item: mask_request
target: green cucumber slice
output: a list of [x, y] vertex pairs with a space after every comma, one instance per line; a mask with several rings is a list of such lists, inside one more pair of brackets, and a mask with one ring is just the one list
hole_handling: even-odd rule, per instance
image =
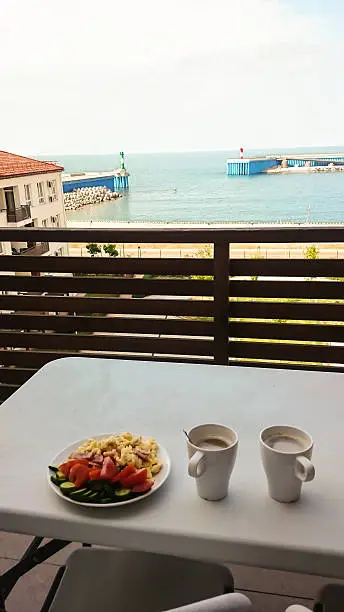
[[114, 491], [114, 496], [117, 501], [123, 501], [129, 498], [131, 494], [131, 490], [129, 489], [122, 488]]
[[60, 484], [60, 489], [63, 494], [68, 495], [69, 495], [74, 492], [78, 490], [77, 489], [74, 484], [68, 481], [66, 481], [61, 483]]

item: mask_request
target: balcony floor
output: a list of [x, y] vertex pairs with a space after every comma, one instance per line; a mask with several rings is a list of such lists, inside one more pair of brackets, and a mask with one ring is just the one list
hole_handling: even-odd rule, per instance
[[[316, 592], [324, 583], [328, 582], [327, 578], [269, 570], [258, 568], [231, 565], [237, 590], [247, 594], [255, 605], [254, 612], [284, 612], [286, 607], [294, 603], [300, 603], [310, 607]], [[67, 548], [61, 551], [23, 577], [17, 584], [7, 601], [7, 612], [38, 612], [44, 600], [59, 566], [63, 564], [73, 549], [77, 548], [80, 544], [72, 544]], [[0, 572], [5, 571], [11, 567], [22, 554], [31, 540], [30, 536], [0, 532]], [[340, 582], [332, 579], [331, 582]]]

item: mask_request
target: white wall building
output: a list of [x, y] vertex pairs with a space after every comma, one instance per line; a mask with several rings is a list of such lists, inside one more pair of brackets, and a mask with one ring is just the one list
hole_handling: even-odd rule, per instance
[[[62, 184], [62, 175], [63, 167], [50, 162], [45, 162], [0, 151], [0, 226], [13, 228], [28, 227], [66, 227]], [[9, 243], [0, 243], [0, 254], [55, 255], [68, 255], [68, 248], [66, 244], [58, 243], [13, 242]]]

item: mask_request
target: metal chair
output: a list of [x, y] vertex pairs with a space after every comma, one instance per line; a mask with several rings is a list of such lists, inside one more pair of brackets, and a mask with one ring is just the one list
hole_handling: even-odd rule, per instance
[[82, 548], [73, 552], [68, 559], [65, 572], [48, 612], [92, 612], [103, 609], [109, 612], [172, 612], [242, 612], [246, 612], [252, 609], [249, 599], [243, 595], [233, 592], [233, 578], [229, 570], [224, 566], [174, 557], [147, 553], [97, 548]]

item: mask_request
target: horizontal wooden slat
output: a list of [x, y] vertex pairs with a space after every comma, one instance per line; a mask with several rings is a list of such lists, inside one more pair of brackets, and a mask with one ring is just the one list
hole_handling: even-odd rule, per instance
[[326, 281], [293, 281], [273, 280], [269, 281], [263, 280], [253, 280], [249, 281], [239, 280], [229, 282], [229, 295], [232, 297], [262, 297], [271, 298], [278, 297], [282, 298], [327, 299], [344, 299], [344, 282]]
[[0, 295], [0, 309], [5, 310], [51, 312], [107, 313], [134, 314], [165, 315], [200, 316], [211, 316], [213, 311], [213, 302], [209, 300], [184, 300], [134, 299], [71, 297], [60, 297]]
[[330, 259], [307, 260], [303, 259], [230, 259], [230, 272], [231, 276], [271, 276], [280, 277], [284, 276], [293, 277], [336, 277], [344, 278], [344, 260]]
[[92, 352], [52, 351], [8, 350], [0, 350], [0, 364], [7, 365], [12, 365], [24, 368], [40, 368], [46, 364], [57, 359], [69, 357], [76, 357], [91, 358], [98, 357], [106, 359], [126, 359], [130, 360], [135, 359], [141, 360], [192, 363], [196, 363], [212, 364], [214, 363], [211, 357], [185, 356], [181, 358], [177, 356], [169, 355], [156, 356], [148, 354], [137, 354], [133, 353], [123, 354], [119, 353], [115, 354], [110, 353], [104, 354]]
[[185, 319], [172, 319], [143, 317], [139, 318], [131, 318], [92, 316], [66, 316], [6, 314], [0, 315], [0, 329], [25, 330], [50, 330], [64, 332], [72, 332], [76, 331], [87, 332], [105, 332], [176, 335], [185, 336], [214, 336], [214, 323], [210, 321], [201, 321]]
[[151, 228], [137, 228], [134, 223], [132, 227], [106, 228], [28, 228], [22, 229], [0, 228], [0, 241], [38, 241], [84, 243], [94, 242], [105, 243], [115, 242], [120, 243], [126, 242], [145, 243], [209, 243], [213, 241], [235, 243], [317, 243], [325, 242], [334, 243], [343, 242], [343, 226], [339, 224], [335, 226], [321, 225], [311, 227], [299, 226], [295, 227], [271, 226], [251, 227], [247, 228], [237, 227], [225, 228], [204, 227], [190, 228], [186, 225], [178, 228], [157, 225]]
[[0, 384], [0, 401], [3, 401], [7, 399], [20, 387], [17, 385], [12, 385]]
[[344, 366], [332, 365], [327, 365], [308, 363], [301, 364], [294, 362], [285, 362], [281, 363], [271, 360], [259, 360], [251, 361], [248, 359], [235, 358], [229, 361], [229, 366], [233, 366], [256, 367], [274, 369], [285, 369], [309, 371], [322, 372], [344, 373]]
[[344, 364], [344, 347], [316, 345], [288, 344], [256, 342], [234, 342], [229, 342], [229, 353], [231, 357], [236, 357], [256, 359], [265, 359], [312, 362], [325, 363], [333, 363]]
[[229, 308], [230, 317], [236, 318], [283, 319], [313, 321], [336, 321], [340, 322], [344, 320], [344, 304], [334, 304], [301, 303], [257, 302], [251, 302], [231, 302]]
[[37, 370], [31, 369], [27, 369], [13, 368], [15, 367], [10, 368], [0, 367], [0, 383], [20, 385], [27, 381], [35, 372]]
[[156, 295], [209, 296], [213, 295], [213, 281], [202, 280], [142, 279], [107, 277], [100, 278], [94, 277], [75, 277], [39, 276], [41, 277], [6, 275], [0, 275], [0, 291], [16, 291], [60, 293], [79, 293]]
[[[172, 295], [209, 296], [213, 295], [214, 282], [206, 280], [144, 279], [117, 278], [105, 277], [101, 278], [93, 277], [60, 277], [44, 276], [38, 277], [6, 275], [0, 275], [0, 290], [5, 291], [64, 293], [128, 294], [149, 295]], [[328, 281], [278, 281], [254, 280], [250, 281], [238, 280], [230, 280], [229, 285], [229, 296], [234, 297], [267, 297], [325, 299], [344, 299], [344, 282]]]
[[179, 258], [135, 258], [85, 257], [56, 257], [52, 256], [42, 257], [26, 256], [28, 257], [1, 255], [0, 260], [0, 271], [29, 272], [75, 273], [92, 274], [139, 274], [184, 275], [190, 274], [195, 275], [213, 275], [213, 259]]
[[258, 323], [230, 322], [228, 330], [230, 338], [273, 339], [303, 341], [326, 342], [331, 342], [344, 343], [344, 325], [318, 325], [310, 324]]
[[179, 354], [192, 355], [211, 355], [213, 351], [213, 341], [209, 340], [164, 338], [156, 337], [150, 337], [106, 335], [75, 335], [17, 332], [2, 332], [0, 335], [0, 345], [3, 347], [35, 348], [51, 350], [62, 349], [77, 350], [138, 352]]

